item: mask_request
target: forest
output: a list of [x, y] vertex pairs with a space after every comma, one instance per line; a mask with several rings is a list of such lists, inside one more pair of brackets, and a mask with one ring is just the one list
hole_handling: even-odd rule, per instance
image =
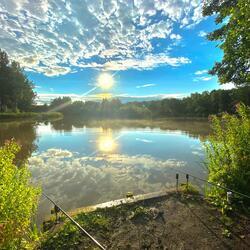
[[134, 102], [123, 103], [118, 99], [104, 99], [100, 102], [94, 101], [72, 101], [70, 97], [60, 97], [52, 100], [51, 104], [38, 107], [34, 107], [34, 111], [45, 112], [50, 110], [62, 112], [66, 117], [71, 116], [80, 117], [86, 119], [102, 119], [106, 118], [133, 119], [149, 119], [156, 118], [179, 117], [208, 117], [209, 115], [218, 114], [225, 112], [232, 114], [236, 112], [236, 105], [240, 102], [250, 106], [250, 89], [249, 85], [244, 87], [240, 87], [229, 90], [214, 90], [210, 92], [206, 91], [202, 93], [196, 93], [192, 94], [188, 97], [181, 99], [170, 98], [156, 101]]

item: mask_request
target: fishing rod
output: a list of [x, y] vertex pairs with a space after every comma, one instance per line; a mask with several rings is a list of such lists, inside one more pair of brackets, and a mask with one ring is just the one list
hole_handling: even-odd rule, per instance
[[43, 196], [47, 198], [50, 202], [54, 204], [56, 208], [60, 210], [73, 224], [75, 224], [80, 231], [84, 234], [101, 249], [104, 250], [105, 250], [107, 249], [103, 246], [92, 236], [76, 221], [65, 211], [56, 203], [46, 194], [44, 193], [42, 193]]

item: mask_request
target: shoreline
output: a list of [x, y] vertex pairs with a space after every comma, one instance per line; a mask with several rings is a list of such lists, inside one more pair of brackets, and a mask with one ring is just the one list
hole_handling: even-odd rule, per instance
[[[230, 226], [226, 227], [220, 223], [221, 213], [204, 199], [196, 192], [183, 189], [177, 193], [174, 188], [158, 193], [145, 194], [145, 199], [136, 196], [134, 198], [126, 198], [128, 203], [120, 203], [123, 199], [114, 201], [106, 206], [105, 203], [90, 207], [81, 208], [70, 212], [74, 219], [89, 233], [99, 242], [108, 249], [166, 249], [207, 249], [234, 249], [235, 245], [239, 249], [245, 249], [249, 246], [248, 241], [250, 236], [245, 226], [248, 219], [242, 216], [233, 217]], [[53, 217], [43, 225], [45, 236], [42, 240], [41, 249], [64, 249], [68, 248], [77, 249], [96, 249], [94, 244], [75, 227], [69, 220], [62, 216], [57, 224]], [[230, 233], [230, 237], [224, 235], [228, 230]]]
[[42, 113], [34, 112], [22, 112], [18, 113], [0, 113], [0, 122], [16, 121], [20, 121], [21, 119], [25, 120], [29, 119], [36, 120], [42, 120], [58, 118], [62, 119], [63, 118], [63, 114], [59, 112], [40, 112]]

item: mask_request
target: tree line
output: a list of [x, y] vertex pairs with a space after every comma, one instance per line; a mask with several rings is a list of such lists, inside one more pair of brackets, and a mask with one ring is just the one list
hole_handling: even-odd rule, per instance
[[250, 86], [246, 86], [229, 90], [214, 90], [210, 92], [206, 91], [202, 93], [196, 93], [192, 94], [188, 97], [181, 99], [171, 98], [153, 101], [135, 102], [122, 103], [119, 99], [104, 99], [100, 102], [94, 101], [72, 101], [70, 97], [60, 97], [52, 100], [50, 105], [46, 105], [39, 108], [42, 111], [54, 110], [62, 112], [66, 117], [71, 116], [79, 117], [87, 119], [101, 119], [110, 118], [133, 119], [163, 118], [170, 117], [208, 117], [209, 115], [218, 114], [225, 112], [231, 114], [235, 113], [236, 106], [240, 101], [246, 105], [250, 105]]

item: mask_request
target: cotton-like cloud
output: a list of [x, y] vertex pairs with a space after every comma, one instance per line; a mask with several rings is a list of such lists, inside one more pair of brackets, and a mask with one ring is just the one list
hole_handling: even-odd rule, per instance
[[63, 75], [81, 68], [92, 68], [113, 70], [142, 69], [150, 69], [161, 66], [168, 65], [176, 67], [191, 62], [188, 58], [180, 56], [173, 56], [162, 47], [162, 51], [155, 52], [155, 39], [164, 39], [169, 42], [166, 47], [182, 37], [175, 32], [176, 27], [180, 29], [196, 24], [202, 20], [201, 9], [202, 4], [196, 0], [176, 0], [170, 1], [140, 0], [133, 1], [101, 0], [84, 1], [80, 0], [73, 1], [55, 0], [1, 0], [0, 5], [0, 47], [8, 52], [12, 58], [20, 62], [27, 71], [39, 72], [49, 76]]
[[198, 34], [198, 36], [202, 37], [206, 37], [207, 35], [207, 33], [206, 32], [201, 30]]
[[170, 37], [170, 39], [180, 40], [182, 37], [178, 34], [171, 34]]

